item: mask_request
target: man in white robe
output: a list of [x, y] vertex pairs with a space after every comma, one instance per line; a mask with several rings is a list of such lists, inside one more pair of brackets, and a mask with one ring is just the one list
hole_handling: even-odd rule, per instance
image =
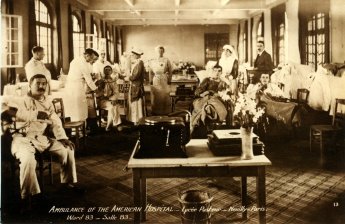
[[87, 119], [88, 115], [88, 106], [86, 96], [86, 92], [88, 87], [91, 91], [96, 91], [97, 87], [91, 75], [92, 71], [92, 65], [98, 57], [98, 53], [93, 50], [89, 48], [90, 49], [86, 49], [83, 56], [76, 58], [71, 61], [66, 83], [65, 92], [66, 90], [66, 96], [64, 99], [65, 108], [65, 112], [66, 116], [71, 118], [71, 121], [83, 121]]
[[[48, 150], [57, 157], [61, 164], [60, 175], [63, 188], [70, 190], [75, 190], [76, 193], [81, 193], [84, 191], [74, 185], [77, 181], [76, 167], [74, 153], [74, 144], [68, 140], [60, 119], [56, 113], [50, 100], [47, 100], [44, 94], [47, 86], [47, 80], [43, 74], [36, 74], [29, 81], [29, 86], [30, 90], [27, 96], [23, 97], [4, 96], [2, 99], [3, 108], [7, 108], [7, 113], [11, 116], [15, 117], [17, 122], [24, 122], [23, 132], [18, 134], [14, 134], [11, 149], [13, 156], [20, 160], [20, 186], [22, 199], [28, 198], [34, 195], [38, 196], [41, 193], [36, 174], [36, 166], [35, 151], [41, 152]], [[54, 139], [45, 136], [44, 133], [48, 125], [51, 125], [52, 131], [54, 135]]]
[[25, 67], [25, 71], [27, 80], [30, 80], [34, 75], [38, 74], [42, 74], [47, 78], [48, 82], [48, 89], [47, 91], [49, 95], [50, 91], [51, 72], [45, 67], [43, 60], [45, 55], [44, 50], [44, 48], [39, 46], [36, 46], [32, 48], [32, 53], [33, 57], [26, 63]]

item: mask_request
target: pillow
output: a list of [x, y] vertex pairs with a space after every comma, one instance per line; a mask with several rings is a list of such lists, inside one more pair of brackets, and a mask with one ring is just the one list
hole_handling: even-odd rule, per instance
[[212, 75], [211, 71], [213, 70], [210, 71], [206, 70], [201, 70], [199, 71], [195, 71], [195, 73], [197, 76], [199, 80], [199, 83], [201, 83], [205, 78], [210, 77], [211, 73]]
[[206, 65], [205, 64], [205, 68], [208, 72], [208, 70], [212, 70], [213, 68], [217, 63], [217, 61], [208, 61]]

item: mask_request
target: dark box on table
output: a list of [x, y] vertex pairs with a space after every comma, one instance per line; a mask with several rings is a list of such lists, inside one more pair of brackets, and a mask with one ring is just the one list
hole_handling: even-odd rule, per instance
[[[208, 146], [209, 148], [215, 156], [240, 156], [242, 152], [242, 147], [240, 129], [228, 129], [226, 130], [214, 130], [211, 135], [208, 136]], [[253, 133], [253, 151], [254, 155], [260, 155], [264, 154], [264, 144], [260, 141], [258, 136], [257, 135]]]
[[185, 146], [186, 140], [188, 134], [186, 130], [186, 125], [182, 117], [154, 116], [140, 119], [138, 127], [140, 133], [139, 142], [140, 144], [138, 152], [133, 156], [136, 158], [182, 158], [187, 157], [185, 153]]

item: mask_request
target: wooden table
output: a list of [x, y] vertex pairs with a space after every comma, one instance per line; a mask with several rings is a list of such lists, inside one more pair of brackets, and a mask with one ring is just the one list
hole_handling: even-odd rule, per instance
[[174, 85], [179, 85], [177, 86], [186, 85], [190, 85], [194, 86], [198, 84], [198, 82], [199, 82], [197, 77], [195, 76], [197, 75], [191, 75], [188, 77], [187, 77], [177, 74], [178, 75], [173, 75], [172, 77], [171, 84]]
[[[134, 156], [140, 146], [138, 141], [129, 160], [128, 167], [132, 169], [133, 175], [133, 194], [134, 206], [143, 207], [142, 211], [134, 213], [134, 223], [138, 223], [146, 220], [146, 215], [144, 210], [147, 202], [146, 193], [146, 178], [177, 178], [200, 177], [228, 177], [241, 176], [241, 190], [242, 206], [247, 206], [247, 176], [256, 176], [257, 198], [257, 202], [258, 208], [264, 208], [259, 210], [259, 217], [260, 223], [266, 223], [266, 200], [265, 177], [265, 167], [271, 164], [270, 160], [264, 155], [255, 156], [253, 160], [242, 160], [238, 157], [215, 157], [208, 148], [206, 139], [192, 139], [186, 147], [188, 158], [164, 159], [136, 159]], [[247, 219], [247, 209], [242, 214], [243, 219]]]
[[[171, 92], [170, 91], [171, 105], [171, 111], [174, 112], [175, 108], [175, 104], [179, 101], [183, 101], [187, 99], [193, 100], [194, 98], [194, 92], [199, 82], [198, 78], [194, 75], [190, 75], [187, 77], [181, 75], [175, 74], [172, 78], [171, 85], [173, 85], [177, 86], [175, 91]], [[191, 93], [182, 93], [178, 91], [185, 88], [189, 92]], [[189, 86], [190, 87], [185, 87], [185, 86]]]

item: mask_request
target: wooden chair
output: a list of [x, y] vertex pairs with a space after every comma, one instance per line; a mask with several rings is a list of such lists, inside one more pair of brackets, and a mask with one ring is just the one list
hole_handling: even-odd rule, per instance
[[[9, 129], [4, 132], [1, 139], [2, 143], [2, 157], [3, 161], [9, 161], [10, 165], [10, 170], [13, 181], [14, 180], [16, 171], [19, 169], [20, 161], [11, 154], [11, 150], [12, 136], [15, 134], [19, 134], [24, 132], [25, 126], [20, 125], [14, 118], [13, 121], [10, 125]], [[53, 161], [52, 156], [47, 149], [41, 154], [37, 149], [35, 153], [35, 158], [37, 162], [37, 168], [39, 175], [39, 183], [43, 192], [45, 184], [44, 180], [44, 171], [49, 170], [50, 184], [53, 184]], [[6, 124], [2, 119], [2, 127]], [[47, 134], [47, 129], [46, 132]]]
[[75, 142], [76, 150], [80, 150], [80, 132], [82, 132], [83, 142], [83, 147], [85, 150], [86, 140], [86, 132], [85, 121], [69, 121], [71, 120], [65, 117], [64, 106], [62, 98], [56, 98], [52, 100], [52, 101], [56, 114], [61, 118], [64, 129], [70, 129], [71, 133], [69, 137], [72, 137], [73, 132], [75, 132]]
[[[345, 119], [345, 109], [342, 107], [345, 107], [345, 99], [336, 99], [334, 112], [331, 125], [312, 125], [310, 128], [310, 152], [312, 149], [313, 142], [318, 141], [320, 145], [321, 159], [321, 163], [323, 163], [323, 158], [324, 146], [327, 140], [332, 140], [333, 144], [336, 139], [338, 134], [342, 135], [341, 138], [344, 139], [344, 131], [345, 127], [344, 125]], [[341, 112], [338, 112], [338, 109], [341, 109]]]
[[297, 103], [300, 104], [306, 104], [308, 103], [309, 91], [308, 89], [297, 89]]

